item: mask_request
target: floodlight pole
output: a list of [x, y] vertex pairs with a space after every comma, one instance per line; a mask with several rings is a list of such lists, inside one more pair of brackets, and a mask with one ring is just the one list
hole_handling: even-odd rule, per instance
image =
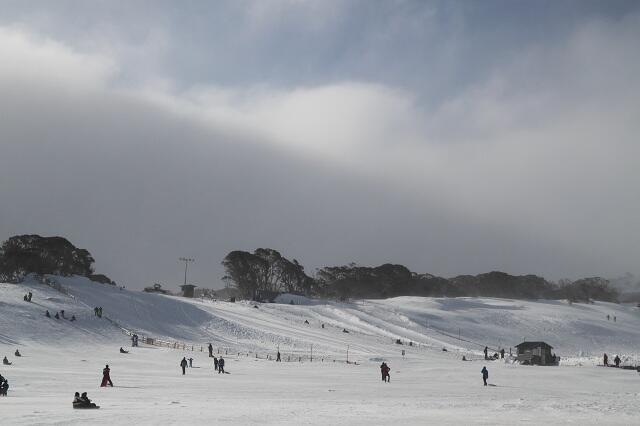
[[180, 257], [179, 260], [185, 262], [184, 284], [186, 287], [187, 281], [187, 273], [188, 263], [193, 262], [196, 260], [192, 258], [190, 258]]

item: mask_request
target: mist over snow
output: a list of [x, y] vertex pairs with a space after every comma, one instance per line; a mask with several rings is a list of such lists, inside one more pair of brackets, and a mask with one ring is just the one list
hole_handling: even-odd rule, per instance
[[156, 281], [174, 285], [183, 281], [178, 256], [195, 257], [188, 279], [199, 286], [221, 287], [221, 260], [230, 250], [272, 247], [299, 261], [310, 271], [323, 265], [401, 263], [413, 270], [446, 276], [501, 270], [516, 274], [539, 274], [551, 279], [638, 274], [637, 255], [640, 245], [639, 101], [640, 97], [640, 11], [637, 2], [549, 2], [542, 4], [439, 2], [323, 2], [253, 1], [175, 4], [171, 2], [5, 2], [0, 24], [0, 239], [19, 234], [61, 235], [93, 253], [99, 269], [126, 287], [139, 289]]

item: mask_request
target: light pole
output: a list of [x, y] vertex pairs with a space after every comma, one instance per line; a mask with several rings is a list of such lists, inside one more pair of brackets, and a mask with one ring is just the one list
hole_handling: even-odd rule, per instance
[[187, 281], [187, 273], [188, 263], [193, 262], [196, 260], [192, 258], [190, 258], [180, 257], [179, 260], [185, 262], [184, 284], [186, 287]]

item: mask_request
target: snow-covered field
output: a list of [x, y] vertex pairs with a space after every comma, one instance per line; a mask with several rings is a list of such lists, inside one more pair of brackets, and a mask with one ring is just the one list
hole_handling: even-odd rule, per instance
[[[595, 366], [602, 353], [620, 354], [626, 364], [633, 364], [640, 349], [640, 311], [635, 307], [604, 303], [590, 305], [496, 299], [439, 299], [410, 297], [342, 304], [297, 299], [295, 304], [256, 304], [203, 301], [134, 292], [93, 283], [81, 278], [57, 278], [73, 298], [36, 282], [18, 285], [0, 284], [0, 357], [6, 355], [15, 364], [0, 367], [0, 373], [11, 382], [8, 398], [0, 398], [0, 424], [292, 424], [448, 424], [637, 424], [640, 405], [640, 375], [632, 371]], [[546, 340], [564, 360], [560, 367], [531, 367], [500, 361], [487, 362], [480, 359], [483, 345], [508, 348], [524, 340]], [[188, 351], [146, 345], [130, 349], [130, 340], [118, 326], [148, 336], [185, 343]], [[224, 354], [230, 374], [216, 375], [205, 350], [208, 342]], [[86, 391], [102, 409], [92, 411], [72, 410], [71, 402], [74, 391]], [[115, 388], [100, 388], [101, 370], [107, 362], [111, 367]], [[53, 314], [64, 308], [67, 317], [76, 314], [77, 322], [44, 318], [45, 308]], [[391, 383], [381, 383], [378, 365], [385, 359], [391, 367]], [[194, 367], [183, 377], [178, 364], [183, 356], [194, 358]], [[491, 387], [483, 387], [480, 372], [483, 365], [489, 367]], [[280, 364], [265, 358], [274, 356], [278, 345], [285, 361]], [[93, 306], [103, 306], [105, 319], [93, 315]], [[34, 292], [33, 304], [21, 300], [26, 291]], [[19, 359], [12, 355], [17, 347], [25, 355]], [[132, 350], [129, 354], [119, 354], [119, 346]], [[404, 346], [393, 343], [400, 338]]]

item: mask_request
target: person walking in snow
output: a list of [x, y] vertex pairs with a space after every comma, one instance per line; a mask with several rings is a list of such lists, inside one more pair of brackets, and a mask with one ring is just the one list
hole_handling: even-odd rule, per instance
[[276, 362], [281, 362], [281, 355], [279, 351], [277, 353]]
[[186, 357], [183, 357], [182, 362], [181, 360], [180, 365], [182, 369], [182, 374], [185, 375], [185, 370], [187, 366], [187, 362]]
[[487, 382], [489, 375], [488, 371], [485, 365], [484, 367], [483, 365], [483, 369], [481, 370], [484, 386], [487, 386]]
[[390, 367], [385, 363], [387, 362], [383, 362], [380, 367], [381, 371], [382, 381], [385, 382], [389, 382], [390, 380]]
[[103, 370], [103, 378], [100, 386], [102, 387], [106, 387], [107, 385], [113, 387], [113, 384], [110, 378], [110, 370], [109, 365], [106, 365], [104, 369]]
[[488, 358], [488, 348], [486, 345], [484, 349], [484, 355], [486, 361]]
[[225, 362], [222, 355], [218, 361], [218, 373], [225, 373], [224, 368], [224, 364]]
[[213, 359], [214, 357], [214, 371], [218, 371], [218, 366], [219, 362], [217, 358], [214, 355]]
[[619, 367], [621, 360], [617, 354], [615, 358], [614, 357], [614, 362], [616, 367]]
[[609, 365], [608, 362], [608, 357], [606, 353], [604, 353], [603, 360], [603, 362], [604, 366], [608, 366]]
[[209, 357], [213, 357], [213, 347], [211, 343], [208, 344]]
[[192, 365], [193, 358], [190, 358], [188, 359], [189, 363], [189, 368], [190, 368], [194, 367]]

